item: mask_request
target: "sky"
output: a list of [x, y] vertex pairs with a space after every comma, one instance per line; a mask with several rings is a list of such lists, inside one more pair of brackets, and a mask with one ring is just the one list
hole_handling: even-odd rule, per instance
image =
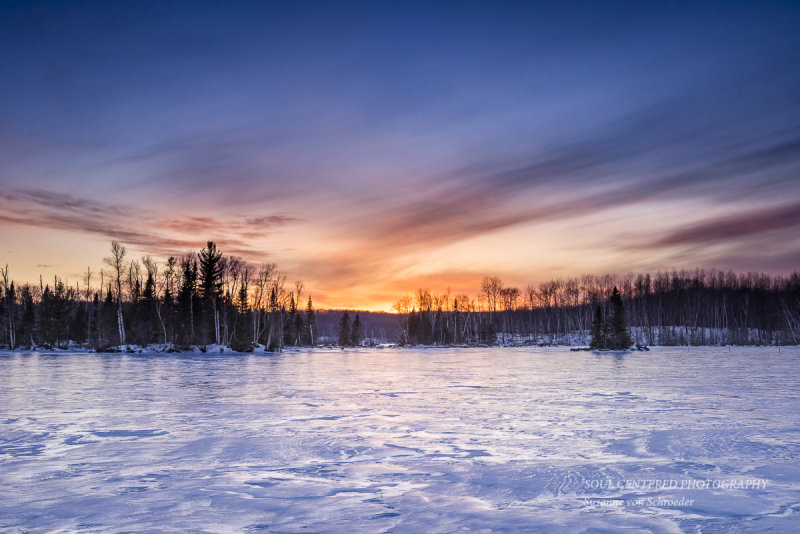
[[274, 261], [290, 280], [303, 280], [317, 307], [383, 309], [418, 287], [475, 293], [483, 276], [498, 276], [516, 286], [583, 274], [642, 272], [700, 267], [783, 274], [800, 269], [800, 2], [202, 2], [0, 2], [0, 261], [18, 282], [59, 275], [74, 283], [90, 268], [97, 273], [113, 239], [127, 246], [130, 257], [182, 255], [214, 240], [222, 251], [257, 263]]

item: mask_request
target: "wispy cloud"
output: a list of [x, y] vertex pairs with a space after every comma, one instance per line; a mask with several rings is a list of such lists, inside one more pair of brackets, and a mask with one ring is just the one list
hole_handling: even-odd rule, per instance
[[230, 253], [256, 258], [266, 258], [267, 254], [253, 246], [253, 239], [261, 238], [274, 229], [299, 220], [293, 217], [282, 215], [267, 215], [234, 219], [188, 216], [181, 218], [162, 220], [160, 214], [151, 211], [75, 197], [67, 194], [38, 189], [18, 189], [0, 193], [4, 203], [4, 211], [0, 216], [0, 222], [16, 224], [102, 236], [159, 256], [175, 255], [202, 247], [207, 239], [215, 239], [227, 246]]
[[800, 201], [791, 204], [749, 211], [732, 215], [702, 220], [668, 234], [649, 245], [652, 248], [709, 243], [724, 243], [746, 237], [772, 231], [790, 229], [800, 226]]

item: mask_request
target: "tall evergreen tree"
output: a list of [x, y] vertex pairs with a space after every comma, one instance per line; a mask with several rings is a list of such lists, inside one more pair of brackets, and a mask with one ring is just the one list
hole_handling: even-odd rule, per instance
[[305, 317], [301, 339], [301, 343], [306, 346], [312, 346], [315, 344], [316, 336], [316, 317], [311, 297], [309, 296], [307, 305], [305, 311]]
[[69, 297], [63, 283], [60, 279], [56, 278], [54, 284], [54, 288], [51, 292], [49, 285], [45, 287], [40, 308], [40, 321], [42, 336], [45, 343], [58, 347], [65, 346], [68, 340], [69, 334], [69, 310], [70, 306]]
[[32, 348], [35, 346], [36, 331], [35, 330], [35, 310], [32, 292], [30, 286], [26, 284], [22, 287], [21, 294], [21, 299], [23, 308], [22, 317], [22, 321], [21, 338], [22, 342]]
[[14, 283], [12, 280], [5, 290], [6, 316], [5, 324], [7, 331], [7, 338], [9, 349], [14, 349], [18, 346], [17, 337], [17, 313], [16, 292]]
[[283, 347], [283, 320], [284, 310], [280, 300], [279, 287], [277, 284], [273, 284], [270, 290], [268, 302], [268, 323], [267, 346], [270, 351], [281, 351]]
[[296, 329], [297, 307], [293, 292], [290, 296], [289, 307], [286, 319], [286, 325], [284, 331], [284, 345], [289, 346], [293, 346], [298, 344], [298, 335], [299, 331]]
[[617, 287], [614, 287], [610, 301], [612, 305], [612, 314], [610, 324], [610, 348], [617, 350], [624, 350], [630, 348], [633, 343], [629, 335], [627, 328], [627, 323], [622, 299]]
[[192, 257], [188, 257], [182, 263], [182, 281], [181, 286], [178, 292], [177, 303], [180, 318], [181, 330], [182, 333], [181, 338], [183, 344], [191, 344], [196, 343], [195, 330], [195, 326], [197, 311], [195, 304], [197, 289], [198, 270], [196, 260]]
[[420, 338], [420, 320], [419, 316], [413, 307], [408, 318], [408, 343], [412, 345], [418, 344], [422, 342]]
[[294, 319], [295, 343], [297, 345], [302, 345], [303, 343], [302, 339], [301, 339], [303, 332], [304, 325], [304, 321], [302, 315], [299, 311], [295, 314]]
[[251, 352], [253, 349], [253, 340], [252, 319], [248, 301], [248, 284], [244, 280], [239, 289], [236, 301], [236, 317], [234, 327], [234, 334], [231, 343], [231, 348], [236, 351], [241, 352]]
[[157, 326], [156, 308], [155, 283], [153, 272], [149, 272], [141, 295], [138, 317], [139, 321], [139, 331], [138, 336], [140, 344], [145, 345], [153, 342]]
[[364, 330], [360, 318], [357, 313], [352, 324], [350, 339], [350, 344], [354, 346], [360, 346], [364, 338]]
[[100, 314], [100, 326], [99, 339], [100, 337], [99, 347], [104, 348], [120, 344], [119, 331], [117, 323], [117, 312], [112, 293], [111, 286], [109, 285]]
[[608, 344], [606, 333], [607, 329], [605, 320], [604, 319], [601, 306], [597, 304], [595, 311], [594, 318], [591, 327], [591, 337], [590, 348], [595, 349], [603, 349], [607, 348], [607, 342]]
[[99, 293], [95, 292], [93, 296], [91, 311], [91, 323], [92, 327], [90, 333], [89, 343], [91, 347], [97, 348], [101, 348], [101, 308], [99, 300]]
[[81, 300], [70, 299], [70, 307], [73, 308], [68, 321], [68, 338], [73, 341], [83, 341], [86, 339], [87, 329], [87, 309], [88, 305], [85, 301]]
[[202, 249], [199, 254], [200, 295], [204, 309], [205, 329], [204, 342], [212, 340], [216, 343], [221, 343], [220, 319], [220, 302], [222, 294], [222, 273], [223, 269], [222, 252], [218, 250], [214, 242], [208, 240], [206, 248]]
[[346, 347], [351, 345], [351, 324], [348, 312], [346, 310], [339, 322], [338, 335], [338, 345], [342, 347]]

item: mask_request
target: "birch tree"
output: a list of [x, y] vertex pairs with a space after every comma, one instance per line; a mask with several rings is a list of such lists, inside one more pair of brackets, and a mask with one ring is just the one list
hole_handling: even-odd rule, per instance
[[110, 276], [115, 287], [117, 304], [117, 320], [120, 344], [125, 344], [125, 331], [123, 317], [122, 286], [123, 274], [125, 267], [125, 257], [127, 252], [126, 248], [116, 241], [112, 241], [111, 248], [111, 256], [104, 258], [104, 262], [110, 269]]

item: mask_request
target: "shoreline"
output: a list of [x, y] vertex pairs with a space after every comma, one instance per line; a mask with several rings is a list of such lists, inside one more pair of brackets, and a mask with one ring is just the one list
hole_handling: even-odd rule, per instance
[[618, 353], [647, 352], [655, 348], [690, 349], [695, 348], [705, 349], [712, 348], [726, 349], [737, 348], [775, 348], [780, 352], [780, 348], [796, 348], [800, 345], [758, 345], [754, 344], [742, 345], [652, 345], [619, 350], [611, 349], [593, 349], [589, 347], [563, 344], [450, 345], [405, 345], [385, 343], [381, 344], [349, 347], [342, 347], [334, 345], [314, 346], [295, 346], [271, 351], [262, 346], [247, 352], [236, 351], [227, 346], [219, 345], [180, 347], [148, 346], [129, 345], [101, 350], [83, 347], [57, 348], [34, 348], [10, 349], [0, 347], [0, 354], [166, 354], [266, 354], [359, 351], [357, 352], [394, 350], [497, 349], [568, 349], [572, 352]]

